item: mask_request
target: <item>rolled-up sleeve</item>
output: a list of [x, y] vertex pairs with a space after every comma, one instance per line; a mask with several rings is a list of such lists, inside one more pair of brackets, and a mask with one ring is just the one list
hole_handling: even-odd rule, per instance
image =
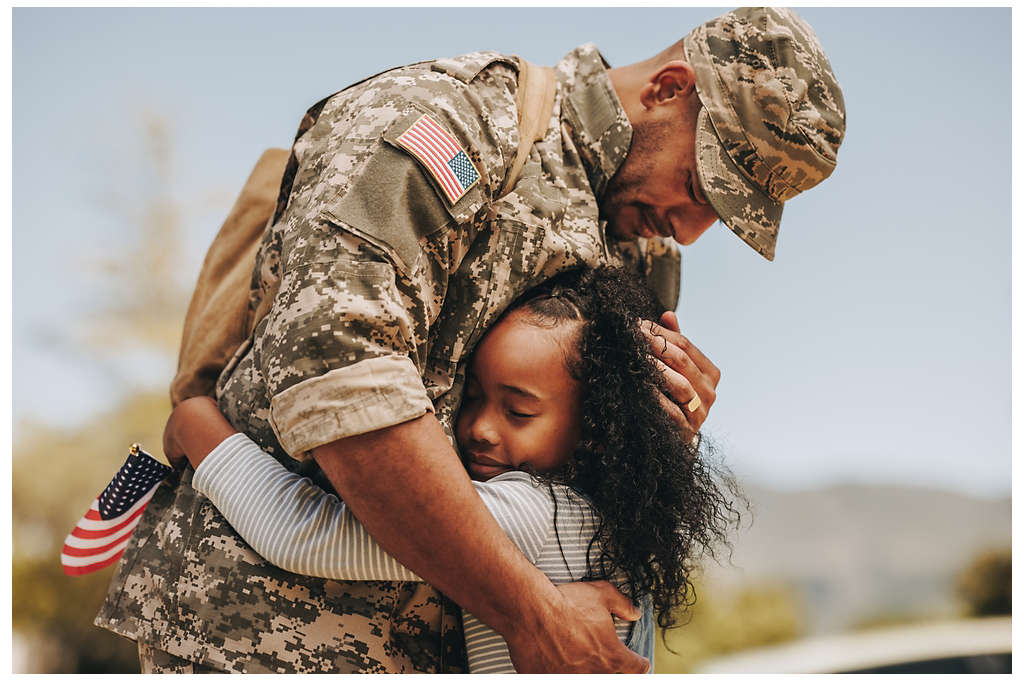
[[296, 459], [307, 459], [312, 449], [340, 439], [399, 424], [422, 415], [433, 409], [422, 382], [421, 358], [429, 327], [430, 303], [436, 283], [424, 275], [410, 276], [389, 260], [386, 254], [345, 227], [318, 219], [311, 224], [300, 225], [282, 273], [281, 283], [256, 347], [256, 363], [271, 395], [269, 421], [284, 451]]
[[300, 458], [315, 447], [346, 437], [365, 433], [411, 420], [433, 410], [415, 366], [407, 356], [384, 356], [362, 360], [353, 365], [333, 370], [295, 385], [276, 395], [271, 401], [271, 424], [284, 450]]

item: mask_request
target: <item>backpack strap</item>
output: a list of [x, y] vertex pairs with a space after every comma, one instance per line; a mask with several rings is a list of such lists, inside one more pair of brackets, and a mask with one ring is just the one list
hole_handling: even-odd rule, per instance
[[556, 91], [556, 80], [553, 68], [538, 66], [521, 58], [516, 98], [518, 125], [520, 141], [518, 150], [497, 198], [505, 196], [516, 185], [531, 148], [536, 141], [542, 139], [547, 130], [552, 113]]

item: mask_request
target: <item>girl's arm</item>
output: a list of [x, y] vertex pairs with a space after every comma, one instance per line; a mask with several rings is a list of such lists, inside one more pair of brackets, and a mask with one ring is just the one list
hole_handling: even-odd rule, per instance
[[[292, 572], [344, 580], [416, 580], [420, 579], [380, 548], [341, 500], [287, 469], [244, 435], [233, 430], [211, 399], [186, 400], [175, 408], [164, 434], [169, 458], [187, 456], [197, 470], [191, 485], [207, 496], [252, 548], [270, 562]], [[487, 483], [473, 483], [503, 530], [532, 562], [536, 560], [550, 527], [551, 505], [549, 496], [518, 479], [529, 480], [527, 474], [513, 473]], [[217, 444], [214, 438], [228, 436]]]
[[269, 562], [291, 572], [343, 580], [387, 580], [420, 581], [418, 577], [385, 552], [377, 545], [343, 502], [334, 495], [325, 492], [308, 479], [292, 473], [243, 434], [237, 432], [215, 448], [198, 467], [192, 481], [194, 489], [207, 496], [246, 542]]

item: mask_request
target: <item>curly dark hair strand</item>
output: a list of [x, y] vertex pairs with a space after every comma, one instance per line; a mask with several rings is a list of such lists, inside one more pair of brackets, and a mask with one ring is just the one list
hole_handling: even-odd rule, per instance
[[727, 534], [741, 519], [732, 501], [741, 495], [730, 472], [716, 464], [713, 449], [703, 437], [687, 444], [657, 398], [664, 382], [640, 326], [641, 320], [655, 320], [660, 310], [653, 293], [634, 275], [620, 268], [603, 267], [565, 272], [529, 293], [513, 306], [531, 323], [550, 328], [564, 323], [581, 322], [576, 350], [567, 354], [568, 369], [581, 386], [582, 438], [564, 469], [541, 478], [569, 486], [590, 501], [597, 513], [599, 526], [588, 551], [588, 572], [595, 579], [622, 579], [633, 601], [650, 594], [661, 628], [669, 629], [696, 599], [691, 577], [705, 553], [714, 556], [716, 545], [728, 546]]

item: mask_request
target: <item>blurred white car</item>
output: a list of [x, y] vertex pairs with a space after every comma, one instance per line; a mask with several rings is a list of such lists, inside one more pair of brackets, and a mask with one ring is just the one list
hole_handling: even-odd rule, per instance
[[806, 639], [786, 644], [752, 650], [709, 661], [693, 672], [707, 673], [1011, 673], [1012, 630], [1010, 617], [994, 617], [875, 629], [834, 636]]

